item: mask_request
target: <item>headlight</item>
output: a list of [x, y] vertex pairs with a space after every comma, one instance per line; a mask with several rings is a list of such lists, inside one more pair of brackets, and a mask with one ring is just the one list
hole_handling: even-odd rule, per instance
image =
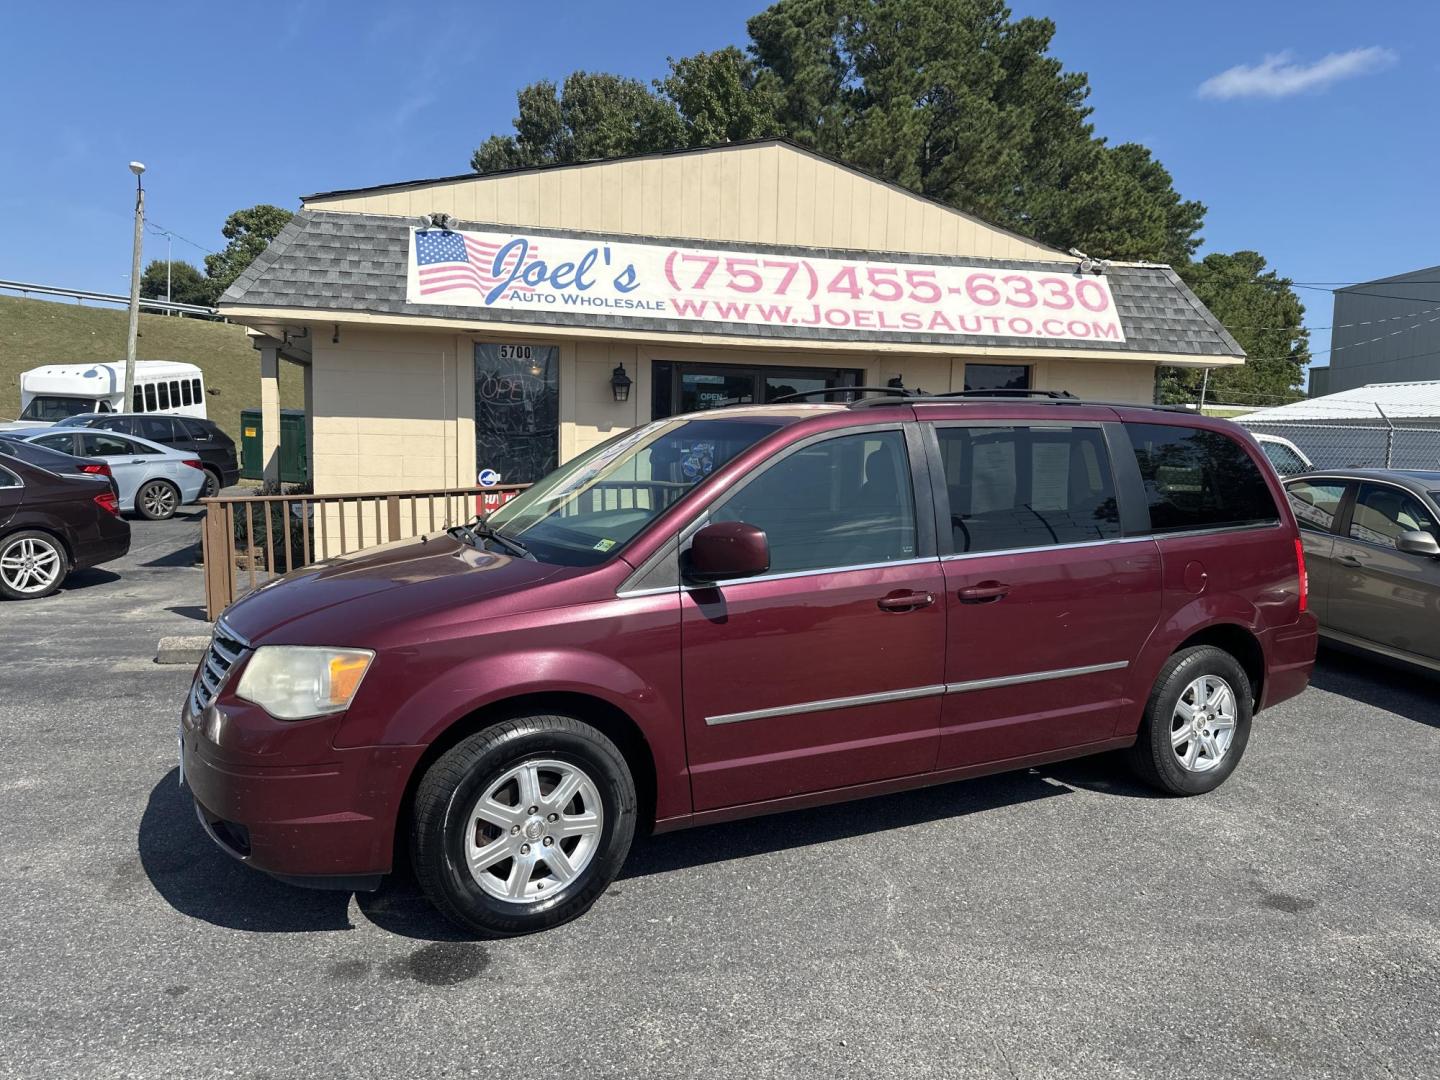
[[375, 654], [371, 650], [289, 646], [262, 646], [256, 650], [245, 668], [236, 691], [237, 695], [260, 706], [277, 719], [296, 720], [342, 711], [350, 705]]

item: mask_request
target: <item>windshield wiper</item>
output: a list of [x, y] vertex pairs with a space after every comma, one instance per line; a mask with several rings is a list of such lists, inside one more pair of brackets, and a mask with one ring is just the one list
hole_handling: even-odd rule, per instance
[[501, 533], [486, 523], [484, 519], [478, 517], [466, 524], [453, 527], [447, 530], [448, 534], [469, 542], [478, 548], [477, 540], [491, 540], [516, 557], [534, 559], [531, 553], [519, 542]]

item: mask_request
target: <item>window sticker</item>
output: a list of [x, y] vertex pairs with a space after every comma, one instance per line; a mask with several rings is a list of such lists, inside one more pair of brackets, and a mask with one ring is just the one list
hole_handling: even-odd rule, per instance
[[615, 547], [616, 541], [608, 538], [604, 538], [595, 543], [594, 550], [606, 552]]

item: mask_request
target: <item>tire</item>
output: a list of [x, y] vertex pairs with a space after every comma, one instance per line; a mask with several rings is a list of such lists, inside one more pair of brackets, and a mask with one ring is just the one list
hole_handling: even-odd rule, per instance
[[155, 521], [167, 520], [173, 516], [180, 505], [181, 495], [178, 487], [166, 480], [151, 480], [141, 484], [135, 494], [135, 509], [144, 518]]
[[[1128, 752], [1129, 764], [1143, 781], [1174, 797], [1204, 794], [1220, 786], [1236, 768], [1248, 744], [1253, 708], [1253, 690], [1244, 669], [1231, 654], [1215, 646], [1203, 645], [1180, 650], [1170, 658], [1160, 672], [1146, 706], [1137, 741]], [[1204, 699], [1211, 707], [1199, 711], [1197, 728], [1196, 704]]]
[[220, 474], [213, 469], [205, 468], [205, 483], [201, 498], [213, 498], [218, 496], [222, 488], [222, 482]]
[[[533, 932], [566, 922], [587, 910], [621, 870], [634, 836], [637, 791], [621, 751], [599, 730], [569, 716], [539, 715], [513, 719], [467, 737], [430, 765], [417, 788], [413, 804], [412, 857], [418, 884], [436, 907], [457, 924], [488, 936], [508, 936]], [[546, 853], [554, 852], [565, 861], [549, 864]]]
[[0, 596], [10, 599], [34, 599], [50, 595], [57, 591], [69, 573], [69, 558], [63, 544], [51, 534], [36, 530], [22, 530], [0, 538]]

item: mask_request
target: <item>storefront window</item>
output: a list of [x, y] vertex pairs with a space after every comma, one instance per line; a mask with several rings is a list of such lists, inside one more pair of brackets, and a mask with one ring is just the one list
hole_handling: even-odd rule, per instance
[[1030, 367], [1021, 365], [979, 364], [966, 363], [964, 371], [964, 390], [969, 391], [1014, 390], [1027, 390], [1031, 388]]
[[475, 348], [475, 419], [477, 471], [494, 470], [502, 483], [525, 483], [537, 481], [555, 468], [558, 461], [559, 410], [558, 405], [558, 346], [499, 344], [477, 344]]
[[[861, 385], [863, 372], [857, 369], [823, 369], [773, 366], [737, 366], [656, 361], [652, 370], [652, 415], [657, 418], [730, 405], [768, 402], [782, 396], [799, 392]], [[840, 394], [833, 400], [845, 400]]]

